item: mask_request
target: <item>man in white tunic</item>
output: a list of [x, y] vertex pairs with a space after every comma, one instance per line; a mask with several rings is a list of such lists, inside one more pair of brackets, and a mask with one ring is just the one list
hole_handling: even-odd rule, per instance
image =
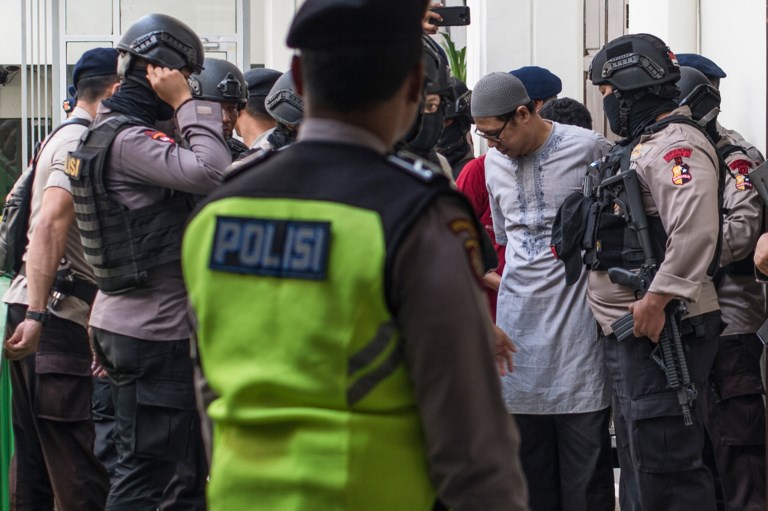
[[508, 73], [491, 73], [480, 80], [473, 91], [471, 108], [478, 134], [487, 140], [490, 148], [486, 158], [486, 178], [496, 240], [506, 246], [506, 264], [499, 289], [497, 324], [516, 342], [515, 371], [503, 378], [504, 399], [509, 412], [515, 415], [521, 434], [521, 458], [528, 482], [531, 510], [614, 510], [614, 497], [611, 452], [608, 432], [610, 393], [595, 321], [586, 300], [586, 271], [573, 286], [566, 287], [564, 265], [556, 259], [550, 247], [552, 228], [558, 208], [567, 196], [580, 190], [589, 165], [610, 151], [610, 143], [599, 134], [582, 128], [546, 121], [539, 116], [521, 81]]

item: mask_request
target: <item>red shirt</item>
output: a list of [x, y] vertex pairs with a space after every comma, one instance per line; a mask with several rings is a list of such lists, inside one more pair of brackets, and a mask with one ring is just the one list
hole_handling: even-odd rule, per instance
[[[499, 263], [495, 271], [502, 276], [505, 263], [505, 246], [496, 243], [489, 203], [489, 195], [486, 187], [484, 162], [485, 155], [468, 162], [463, 168], [456, 181], [458, 189], [468, 198], [478, 218], [493, 242]], [[487, 287], [486, 292], [494, 321], [495, 323], [496, 313], [497, 291]]]

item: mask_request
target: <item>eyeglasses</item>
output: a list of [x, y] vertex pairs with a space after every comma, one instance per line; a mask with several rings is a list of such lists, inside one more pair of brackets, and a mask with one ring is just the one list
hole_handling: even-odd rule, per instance
[[502, 142], [500, 138], [501, 133], [503, 132], [506, 126], [512, 117], [508, 117], [505, 121], [501, 128], [492, 133], [486, 133], [479, 130], [475, 127], [474, 133], [478, 136], [491, 141], [501, 144]]

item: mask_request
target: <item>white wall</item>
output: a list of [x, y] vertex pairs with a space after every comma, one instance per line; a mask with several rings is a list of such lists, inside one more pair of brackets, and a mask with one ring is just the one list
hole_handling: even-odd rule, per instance
[[715, 61], [726, 72], [727, 77], [721, 80], [720, 87], [722, 98], [720, 120], [723, 126], [739, 131], [745, 138], [754, 144], [765, 154], [766, 150], [766, 6], [765, 0], [741, 0], [730, 2], [715, 0], [701, 0], [701, 27], [702, 37], [700, 53]]
[[728, 128], [735, 129], [765, 153], [766, 135], [766, 5], [764, 0], [743, 0], [728, 2], [720, 0], [630, 0], [629, 33], [646, 32], [660, 36], [675, 53], [699, 53], [715, 61], [729, 76], [721, 81], [722, 104], [721, 123]]
[[547, 68], [562, 79], [563, 91], [561, 95], [580, 99], [583, 95], [583, 41], [584, 37], [583, 0], [469, 0], [472, 16], [472, 24], [468, 29], [468, 79], [470, 88], [485, 74], [496, 71], [507, 71], [527, 65], [535, 65]]

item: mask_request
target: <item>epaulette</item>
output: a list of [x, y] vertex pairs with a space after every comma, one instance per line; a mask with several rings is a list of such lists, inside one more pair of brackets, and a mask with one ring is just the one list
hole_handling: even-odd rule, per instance
[[259, 165], [266, 161], [278, 151], [274, 150], [267, 150], [262, 148], [258, 148], [242, 154], [241, 158], [231, 164], [225, 171], [224, 182], [226, 182], [241, 174], [247, 170]]
[[440, 176], [445, 177], [445, 175], [440, 167], [431, 162], [424, 159], [412, 153], [405, 151], [401, 151], [394, 155], [387, 156], [387, 161], [399, 169], [404, 171], [424, 182], [431, 182]]

